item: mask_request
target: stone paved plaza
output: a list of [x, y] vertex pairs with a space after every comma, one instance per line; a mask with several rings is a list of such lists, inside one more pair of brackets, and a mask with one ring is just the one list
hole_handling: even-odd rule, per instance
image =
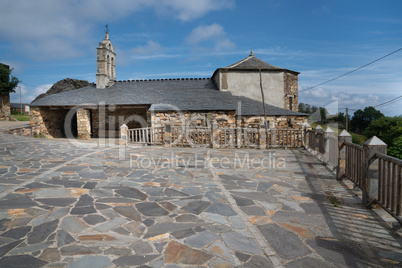
[[379, 209], [369, 210], [360, 208], [360, 195], [348, 181], [339, 182], [334, 179], [334, 173], [304, 150], [215, 150], [203, 148], [109, 147], [94, 142], [75, 145], [65, 140], [48, 140], [18, 137], [0, 133], [0, 267], [259, 267], [400, 267], [402, 262], [401, 235], [392, 231], [393, 219]]

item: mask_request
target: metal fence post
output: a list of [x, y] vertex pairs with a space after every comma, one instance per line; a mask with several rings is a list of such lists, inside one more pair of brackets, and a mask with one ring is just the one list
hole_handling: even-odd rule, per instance
[[372, 208], [371, 207], [372, 200], [378, 199], [378, 161], [375, 156], [376, 151], [377, 152], [385, 154], [387, 153], [387, 145], [381, 140], [375, 136], [374, 136], [363, 144], [363, 155], [362, 176], [363, 181], [362, 194], [362, 207]]
[[344, 145], [344, 142], [352, 142], [352, 136], [345, 130], [343, 130], [338, 136], [338, 149], [339, 147], [338, 154], [338, 161], [337, 172], [336, 176], [337, 180], [341, 180], [345, 176], [346, 168], [346, 149]]
[[128, 128], [129, 127], [125, 124], [123, 124], [120, 128], [120, 145], [127, 145], [129, 141]]

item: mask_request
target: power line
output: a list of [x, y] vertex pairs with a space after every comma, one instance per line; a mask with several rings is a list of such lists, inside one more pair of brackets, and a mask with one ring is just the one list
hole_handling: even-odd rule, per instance
[[377, 59], [362, 66], [352, 70], [348, 72], [336, 77], [321, 83], [311, 87], [299, 91], [299, 93], [322, 85], [333, 81], [343, 77], [352, 73], [368, 66], [389, 56], [398, 52], [402, 50], [402, 48], [400, 48], [388, 54]]
[[402, 95], [393, 99], [377, 105], [372, 107], [377, 107], [385, 105], [390, 103], [391, 102], [392, 102], [400, 98], [402, 98]]

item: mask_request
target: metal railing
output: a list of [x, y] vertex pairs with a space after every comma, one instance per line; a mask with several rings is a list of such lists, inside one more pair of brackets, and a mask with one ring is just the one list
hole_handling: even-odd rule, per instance
[[159, 145], [164, 143], [164, 140], [163, 127], [146, 127], [148, 128], [129, 129], [128, 132], [128, 136], [129, 142], [144, 144], [159, 144]]
[[301, 129], [269, 129], [269, 134], [268, 132], [269, 139], [269, 143], [271, 147], [287, 147], [291, 148], [296, 147], [302, 147], [303, 145], [304, 135], [304, 131]]
[[210, 145], [211, 141], [211, 129], [207, 127], [197, 127], [189, 126], [191, 127], [181, 126], [173, 126], [171, 132], [171, 146], [206, 146]]
[[152, 127], [133, 129], [126, 129], [127, 135], [127, 142], [146, 144], [156, 144], [154, 145], [168, 144], [172, 146], [211, 147], [216, 148], [266, 148], [267, 143], [269, 147], [282, 148], [291, 148], [302, 147], [304, 144], [304, 131], [300, 129], [268, 129], [268, 137], [266, 137], [265, 129], [261, 127], [245, 127], [241, 128], [227, 127], [219, 127], [216, 125], [213, 127], [179, 126], [159, 127]]

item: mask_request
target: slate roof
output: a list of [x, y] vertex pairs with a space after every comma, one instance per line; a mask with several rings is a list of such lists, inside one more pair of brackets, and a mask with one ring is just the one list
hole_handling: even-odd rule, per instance
[[288, 71], [296, 74], [300, 74], [297, 72], [279, 67], [270, 64], [254, 56], [252, 52], [251, 52], [250, 56], [238, 62], [224, 68], [221, 69], [225, 69], [244, 70], [257, 70], [261, 69], [261, 70], [282, 71]]
[[[19, 109], [21, 108], [21, 104], [19, 103], [10, 103], [10, 107], [15, 109]], [[27, 105], [29, 106], [31, 104], [26, 103], [22, 103], [22, 108], [26, 107], [24, 106]]]
[[[120, 81], [115, 83], [110, 87], [103, 89], [98, 89], [94, 86], [89, 86], [74, 90], [49, 95], [30, 104], [32, 106], [72, 106], [88, 104], [98, 105], [100, 103], [119, 105], [149, 105], [156, 111], [169, 111], [177, 109], [192, 111], [235, 111], [238, 107], [238, 102], [241, 102], [241, 115], [264, 115], [263, 110], [262, 103], [245, 97], [237, 96], [232, 95], [229, 91], [219, 91], [214, 83], [211, 79], [187, 79], [174, 79], [140, 80]], [[266, 104], [266, 109], [267, 115], [295, 115], [302, 116], [307, 114], [292, 111]]]

